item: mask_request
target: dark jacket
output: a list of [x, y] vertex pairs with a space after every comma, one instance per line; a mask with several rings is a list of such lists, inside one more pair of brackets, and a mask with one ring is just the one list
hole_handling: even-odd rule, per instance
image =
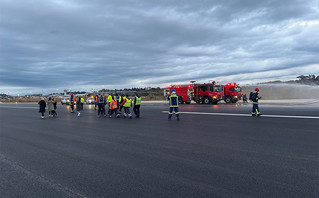
[[45, 112], [46, 104], [47, 103], [43, 100], [42, 100], [38, 102], [39, 106], [39, 112], [42, 112], [40, 113]]
[[262, 98], [258, 96], [258, 92], [254, 92], [252, 97], [252, 101], [256, 103], [258, 103], [258, 100]]
[[106, 102], [105, 98], [101, 96], [102, 97], [99, 97], [97, 101], [98, 105], [99, 106], [103, 106], [101, 107], [105, 106]]
[[79, 98], [77, 102], [76, 109], [78, 111], [83, 110], [83, 108], [81, 104], [81, 99]]

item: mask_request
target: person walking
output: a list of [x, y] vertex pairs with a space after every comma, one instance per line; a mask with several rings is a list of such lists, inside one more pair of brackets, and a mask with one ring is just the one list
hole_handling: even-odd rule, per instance
[[171, 93], [167, 98], [169, 101], [169, 107], [170, 107], [169, 111], [168, 120], [171, 120], [173, 112], [173, 110], [175, 114], [178, 121], [180, 120], [179, 115], [179, 111], [178, 107], [179, 105], [178, 100], [179, 96], [176, 93], [175, 89], [173, 89], [172, 88]]
[[78, 118], [80, 115], [81, 110], [83, 110], [83, 107], [81, 103], [82, 99], [82, 97], [79, 97], [77, 103], [78, 105], [76, 106], [77, 114]]
[[124, 106], [124, 112], [123, 117], [126, 118], [127, 114], [131, 120], [132, 118], [132, 116], [130, 112], [130, 108], [132, 107], [132, 99], [130, 99], [130, 98], [127, 93], [126, 96], [121, 105], [123, 108]]
[[46, 106], [46, 102], [45, 102], [43, 97], [40, 98], [42, 99], [38, 102], [39, 106], [39, 111], [41, 114], [41, 118], [43, 119], [46, 117], [44, 115]]
[[140, 117], [140, 112], [141, 98], [138, 93], [135, 93], [134, 104], [133, 110], [135, 114], [135, 117], [138, 118]]
[[111, 110], [110, 106], [113, 99], [112, 94], [113, 93], [109, 93], [108, 97], [107, 98], [108, 110], [108, 114], [110, 114]]
[[49, 115], [49, 117], [53, 117], [54, 107], [54, 102], [53, 102], [51, 97], [49, 97], [49, 99], [47, 103], [48, 107]]
[[100, 95], [99, 94], [98, 103], [98, 113], [97, 117], [101, 116], [100, 115], [100, 114], [106, 116], [105, 111], [105, 106], [106, 102], [104, 97]]
[[74, 108], [75, 98], [73, 92], [70, 97], [70, 105], [71, 113], [74, 113]]
[[[119, 101], [120, 103], [124, 103], [123, 102], [126, 98], [125, 94], [123, 93], [118, 97], [120, 98]], [[123, 107], [121, 104], [120, 107], [119, 112], [121, 113]]]
[[111, 101], [109, 105], [110, 112], [109, 114], [109, 118], [113, 118], [112, 117], [113, 112], [116, 116], [117, 117], [118, 117], [119, 119], [120, 115], [118, 112], [118, 107], [117, 103], [116, 96], [114, 96]]
[[258, 118], [261, 114], [259, 110], [258, 103], [259, 99], [261, 99], [261, 97], [259, 97], [259, 90], [260, 89], [256, 88], [254, 93], [252, 94], [252, 98], [251, 98], [253, 103], [252, 112], [252, 116], [257, 116]]
[[56, 102], [55, 98], [52, 98], [53, 103], [54, 107], [53, 113], [53, 117], [56, 117], [57, 115], [56, 108], [57, 110], [57, 100]]

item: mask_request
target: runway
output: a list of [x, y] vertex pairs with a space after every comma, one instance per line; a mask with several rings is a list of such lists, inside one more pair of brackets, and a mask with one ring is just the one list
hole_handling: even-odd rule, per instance
[[141, 107], [141, 118], [126, 119], [120, 118], [96, 117], [97, 112], [92, 105], [85, 105], [80, 117], [70, 113], [68, 106], [57, 106], [58, 118], [49, 118], [41, 119], [37, 104], [9, 104], [1, 103], [0, 108], [0, 197], [181, 197], [243, 197], [247, 198], [264, 197], [319, 197], [319, 103], [299, 105], [277, 105], [265, 104], [260, 106], [263, 117], [250, 117], [251, 105], [238, 104], [234, 105], [181, 105], [181, 120], [167, 120], [168, 105], [159, 103], [147, 103]]

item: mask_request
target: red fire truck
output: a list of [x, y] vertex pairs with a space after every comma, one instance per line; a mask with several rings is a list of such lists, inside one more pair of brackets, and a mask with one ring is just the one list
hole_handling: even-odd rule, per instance
[[242, 95], [241, 91], [241, 87], [239, 86], [235, 83], [225, 83], [227, 84], [223, 86], [224, 92], [223, 96], [223, 100], [227, 103], [235, 103], [239, 100], [241, 99]]
[[214, 81], [211, 83], [198, 84], [180, 85], [172, 85], [167, 87], [164, 91], [164, 95], [166, 96], [170, 94], [172, 89], [175, 89], [177, 95], [179, 95], [179, 101], [182, 105], [182, 103], [190, 104], [191, 100], [194, 100], [196, 103], [201, 104], [199, 103], [208, 104], [217, 104], [223, 97], [223, 86], [221, 85], [216, 85]]
[[193, 97], [193, 92], [194, 90], [192, 85], [170, 85], [172, 86], [167, 86], [165, 90], [164, 91], [164, 96], [166, 96], [170, 94], [172, 89], [175, 89], [176, 91], [176, 93], [179, 97], [179, 103], [181, 104], [183, 103], [190, 104]]

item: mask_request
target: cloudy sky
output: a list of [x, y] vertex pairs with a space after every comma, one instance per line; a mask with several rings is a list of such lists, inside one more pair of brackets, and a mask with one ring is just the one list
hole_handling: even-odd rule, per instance
[[194, 1], [178, 0], [118, 0], [114, 1], [98, 0], [0, 0], [0, 93], [40, 93], [66, 89], [79, 90], [89, 90], [93, 89], [155, 86], [164, 86], [174, 83], [186, 83], [193, 79], [202, 82], [215, 80], [221, 83], [232, 81], [244, 84], [273, 80], [290, 80], [301, 74], [319, 74], [319, 0], [198, 0]]

